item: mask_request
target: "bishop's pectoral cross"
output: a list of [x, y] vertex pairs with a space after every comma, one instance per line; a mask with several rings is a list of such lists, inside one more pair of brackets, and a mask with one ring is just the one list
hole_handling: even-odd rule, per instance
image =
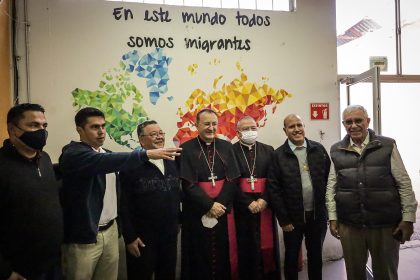
[[213, 174], [215, 173], [211, 172], [210, 174], [211, 176], [207, 178], [212, 181], [212, 186], [215, 187], [216, 186], [215, 181], [216, 178], [217, 180], [217, 176]]
[[252, 174], [248, 180], [247, 178], [247, 182], [250, 183], [251, 187], [251, 190], [254, 191], [255, 189], [254, 181], [255, 182], [257, 182], [257, 178], [254, 178]]

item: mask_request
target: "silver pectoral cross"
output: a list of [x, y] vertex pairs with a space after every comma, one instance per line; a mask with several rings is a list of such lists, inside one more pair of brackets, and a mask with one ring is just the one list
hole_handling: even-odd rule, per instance
[[257, 178], [254, 178], [252, 174], [248, 180], [247, 178], [247, 182], [250, 183], [251, 187], [251, 190], [254, 191], [255, 189], [254, 181], [255, 182], [257, 182]]
[[212, 185], [214, 188], [216, 184], [215, 183], [215, 179], [217, 179], [217, 176], [213, 174], [215, 173], [211, 172], [210, 174], [211, 176], [207, 178], [212, 181]]

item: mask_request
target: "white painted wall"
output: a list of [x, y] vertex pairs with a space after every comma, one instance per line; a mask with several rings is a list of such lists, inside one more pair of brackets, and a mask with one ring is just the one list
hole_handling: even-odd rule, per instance
[[[61, 147], [71, 139], [78, 139], [73, 124], [75, 109], [72, 105], [71, 91], [77, 88], [97, 90], [101, 74], [117, 66], [122, 54], [133, 49], [126, 45], [129, 36], [174, 37], [174, 49], [163, 49], [167, 55], [173, 57], [169, 70], [170, 77], [168, 95], [174, 96], [172, 103], [162, 97], [155, 107], [147, 99], [147, 89], [143, 80], [138, 79], [136, 84], [145, 97], [143, 104], [150, 117], [159, 121], [170, 136], [176, 133], [177, 107], [184, 107], [184, 102], [195, 88], [211, 91], [214, 78], [224, 75], [219, 84], [226, 83], [239, 76], [234, 63], [239, 62], [250, 80], [261, 84], [261, 76], [269, 77], [268, 84], [276, 89], [283, 88], [293, 94], [293, 98], [287, 98], [279, 107], [274, 115], [268, 110], [266, 127], [260, 129], [261, 140], [277, 147], [286, 139], [281, 127], [284, 116], [292, 112], [301, 114], [306, 121], [308, 137], [320, 141], [319, 130], [326, 132], [322, 141], [327, 148], [339, 138], [339, 109], [336, 79], [335, 14], [333, 0], [311, 1], [298, 1], [298, 9], [295, 13], [255, 11], [257, 15], [270, 16], [272, 24], [268, 27], [244, 27], [236, 25], [236, 10], [207, 9], [167, 6], [171, 19], [171, 23], [150, 23], [143, 20], [144, 10], [159, 9], [156, 5], [98, 1], [63, 1], [29, 0], [29, 31], [31, 96], [32, 102], [38, 102], [46, 106], [50, 135], [47, 148], [53, 159], [58, 159]], [[184, 48], [184, 37], [199, 37], [211, 39], [235, 37], [251, 39], [251, 51], [205, 51]], [[228, 22], [223, 26], [184, 24], [181, 19], [181, 11], [200, 12], [209, 11], [225, 14]], [[329, 102], [331, 108], [330, 121], [309, 121], [309, 102]], [[116, 21], [112, 15], [114, 7], [131, 8], [135, 18], [130, 21]], [[191, 76], [186, 69], [191, 63], [197, 63], [199, 67], [197, 75]], [[115, 150], [123, 148], [109, 141], [105, 145]], [[215, 58], [221, 62], [216, 66], [210, 66], [208, 62]], [[146, 53], [154, 48], [138, 48], [139, 52]], [[252, 16], [252, 10], [241, 12]]]

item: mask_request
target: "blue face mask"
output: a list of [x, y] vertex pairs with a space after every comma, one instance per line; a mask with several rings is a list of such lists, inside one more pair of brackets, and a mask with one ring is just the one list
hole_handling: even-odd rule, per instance
[[19, 138], [21, 141], [29, 147], [33, 149], [38, 151], [42, 150], [45, 145], [46, 145], [46, 141], [48, 136], [48, 132], [44, 129], [38, 129], [40, 130], [32, 131], [24, 131], [24, 132]]

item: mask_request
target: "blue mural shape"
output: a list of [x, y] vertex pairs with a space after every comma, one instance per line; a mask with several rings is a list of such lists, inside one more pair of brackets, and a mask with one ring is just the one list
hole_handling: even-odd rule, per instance
[[[73, 105], [77, 110], [84, 107], [94, 107], [104, 111], [106, 118], [106, 130], [110, 138], [120, 145], [125, 146], [131, 149], [138, 147], [136, 129], [138, 124], [148, 119], [148, 114], [143, 105], [144, 94], [138, 89], [133, 80], [137, 77], [145, 78], [146, 84], [149, 91], [150, 102], [155, 106], [160, 96], [168, 91], [167, 84], [169, 80], [168, 67], [172, 59], [164, 55], [161, 49], [156, 49], [145, 55], [141, 55], [136, 49], [123, 55], [119, 62], [118, 66], [104, 72], [101, 76], [97, 88], [92, 89], [76, 88], [71, 92], [73, 99]], [[168, 100], [172, 101], [173, 97], [169, 95]]]
[[[146, 79], [146, 85], [149, 90], [149, 96], [150, 102], [155, 106], [161, 95], [165, 94], [168, 90], [168, 84], [169, 78], [168, 71], [168, 67], [172, 60], [172, 58], [165, 55], [161, 48], [157, 48], [148, 54], [142, 55], [136, 50], [131, 51], [123, 55], [122, 58], [121, 65], [124, 70], [131, 73], [135, 73], [138, 77]], [[173, 97], [168, 95], [168, 100], [172, 101]]]

